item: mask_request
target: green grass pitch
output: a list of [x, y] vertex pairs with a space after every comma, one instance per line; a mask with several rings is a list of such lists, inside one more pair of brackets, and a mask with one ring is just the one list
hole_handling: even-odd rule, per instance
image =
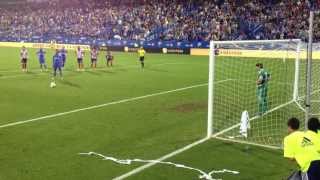
[[[206, 136], [207, 101], [208, 57], [180, 55], [146, 54], [146, 67], [144, 71], [140, 69], [137, 55], [133, 53], [115, 53], [115, 66], [111, 68], [105, 68], [104, 53], [100, 54], [97, 70], [93, 71], [89, 69], [89, 60], [87, 52], [85, 60], [86, 72], [76, 72], [75, 52], [69, 52], [63, 81], [58, 79], [56, 88], [50, 88], [51, 72], [40, 72], [38, 61], [35, 54], [36, 50], [29, 49], [30, 58], [28, 74], [20, 71], [19, 48], [0, 48], [0, 107], [1, 111], [0, 126], [54, 114], [61, 113], [112, 102], [116, 103], [72, 113], [47, 118], [37, 121], [0, 128], [0, 180], [100, 180], [112, 179], [144, 164], [122, 165], [92, 157], [81, 156], [77, 153], [93, 151], [121, 159], [156, 159]], [[197, 168], [207, 172], [214, 170], [227, 169], [239, 171], [239, 175], [221, 174], [213, 176], [226, 180], [277, 180], [285, 178], [295, 166], [283, 159], [281, 151], [271, 150], [240, 144], [230, 143], [214, 139], [211, 139], [167, 160]], [[162, 165], [156, 165], [128, 178], [140, 180], [178, 180], [197, 179], [199, 175], [193, 171]], [[246, 67], [249, 74], [254, 80], [256, 76], [255, 68]], [[47, 50], [47, 62], [50, 68], [53, 51]], [[199, 86], [179, 91], [157, 94], [158, 93], [193, 86]], [[217, 127], [222, 129], [234, 123], [238, 123], [239, 116], [237, 121]], [[221, 83], [221, 87], [235, 85], [230, 82], [226, 84]], [[217, 80], [225, 78], [222, 73], [217, 75]], [[131, 99], [137, 97], [144, 97], [140, 99]], [[257, 105], [248, 104], [253, 108]], [[129, 99], [132, 101], [120, 101]]]

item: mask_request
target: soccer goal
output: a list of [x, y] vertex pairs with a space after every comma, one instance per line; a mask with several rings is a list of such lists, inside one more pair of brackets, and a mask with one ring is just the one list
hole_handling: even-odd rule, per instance
[[[288, 118], [294, 116], [299, 118], [304, 121], [305, 119], [305, 106], [304, 104], [306, 92], [306, 51], [300, 47], [303, 45], [299, 39], [293, 39], [291, 40], [273, 40], [251, 41], [214, 41], [210, 42], [209, 81], [208, 110], [208, 128], [207, 133], [208, 137], [212, 137], [227, 140], [277, 148], [282, 147], [282, 140], [287, 131], [286, 124]], [[314, 88], [312, 93], [319, 93], [319, 89]]]

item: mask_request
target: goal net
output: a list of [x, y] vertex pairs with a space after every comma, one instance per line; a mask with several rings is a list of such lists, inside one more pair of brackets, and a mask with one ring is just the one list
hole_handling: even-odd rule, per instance
[[233, 141], [243, 142], [272, 147], [281, 147], [283, 138], [286, 134], [287, 130], [286, 125], [288, 118], [293, 116], [297, 117], [303, 122], [305, 118], [304, 106], [305, 92], [306, 52], [301, 50], [301, 40], [265, 40], [263, 41], [211, 41], [210, 46], [209, 94], [208, 115], [208, 136]]

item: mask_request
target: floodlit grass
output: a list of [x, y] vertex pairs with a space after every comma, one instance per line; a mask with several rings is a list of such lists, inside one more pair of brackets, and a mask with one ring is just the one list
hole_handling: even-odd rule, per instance
[[[140, 70], [137, 54], [132, 53], [115, 53], [115, 65], [112, 69], [105, 66], [104, 52], [100, 54], [98, 69], [90, 71], [88, 53], [86, 55], [85, 64], [87, 68], [85, 72], [77, 72], [74, 51], [69, 52], [63, 80], [57, 79], [57, 88], [50, 88], [51, 72], [40, 72], [38, 62], [35, 55], [36, 50], [29, 49], [30, 58], [29, 63], [30, 72], [26, 73], [20, 72], [19, 49], [15, 48], [0, 48], [0, 108], [1, 114], [0, 125], [28, 120], [48, 115], [56, 114], [112, 102], [116, 103], [77, 112], [65, 114], [36, 121], [9, 127], [0, 128], [0, 180], [90, 180], [111, 179], [121, 175], [141, 165], [137, 163], [130, 165], [122, 165], [92, 157], [81, 156], [77, 153], [93, 151], [121, 159], [131, 158], [156, 159], [162, 156], [202, 138], [206, 136], [207, 102], [208, 58], [183, 55], [147, 54], [145, 71]], [[240, 171], [240, 175], [217, 175], [217, 178], [246, 180], [263, 179], [281, 179], [288, 175], [293, 166], [286, 162], [282, 157], [281, 151], [267, 150], [246, 145], [232, 144], [213, 139], [167, 160], [199, 168], [207, 172], [216, 169], [227, 169]], [[156, 165], [129, 178], [141, 180], [176, 179], [197, 179], [199, 174], [190, 171], [162, 165]], [[236, 92], [244, 99], [246, 94], [250, 99], [252, 114], [256, 106], [255, 85], [247, 82], [248, 88]], [[239, 107], [231, 117], [237, 118], [230, 121], [220, 119], [216, 128], [220, 130], [241, 121], [238, 113], [243, 110]], [[249, 77], [254, 81], [256, 77], [255, 65], [256, 61], [251, 60], [250, 63], [244, 63], [248, 75], [241, 79], [246, 81]], [[220, 84], [216, 87], [232, 87], [237, 84], [232, 80]], [[160, 94], [154, 94], [195, 85], [201, 85], [195, 87], [179, 91]], [[237, 74], [233, 77], [224, 77], [222, 71], [216, 80], [233, 79], [238, 78]], [[53, 51], [47, 50], [47, 62], [50, 67]], [[287, 92], [285, 98], [271, 106], [275, 107], [285, 101], [292, 92]], [[275, 97], [281, 92], [271, 86], [270, 93], [275, 93], [270, 97]], [[260, 132], [264, 132], [262, 128], [270, 128], [264, 124], [256, 124]], [[285, 119], [281, 121], [275, 120], [276, 128], [282, 127]], [[253, 142], [268, 143], [263, 137], [258, 141], [258, 135]], [[277, 74], [277, 70], [273, 68], [273, 74]], [[220, 102], [228, 103], [227, 98]], [[219, 117], [228, 116], [222, 113]], [[144, 97], [140, 99], [131, 99], [137, 97]], [[221, 109], [221, 113], [229, 112]], [[235, 103], [232, 99], [229, 104]], [[132, 101], [120, 101], [130, 99]], [[282, 129], [280, 135], [284, 135]], [[280, 114], [279, 118], [285, 117]]]

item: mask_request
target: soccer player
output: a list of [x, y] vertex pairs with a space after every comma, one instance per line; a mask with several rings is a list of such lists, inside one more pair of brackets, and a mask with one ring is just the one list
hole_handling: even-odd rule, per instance
[[62, 66], [64, 69], [65, 66], [67, 54], [67, 51], [64, 46], [63, 46], [61, 50], [62, 62]]
[[107, 67], [113, 67], [113, 60], [114, 58], [110, 50], [107, 50], [106, 58], [107, 62]]
[[141, 65], [142, 68], [144, 68], [144, 61], [146, 52], [143, 48], [142, 45], [138, 51], [139, 58]]
[[79, 45], [76, 51], [77, 60], [78, 64], [78, 71], [84, 71], [84, 67], [83, 62], [84, 53], [82, 49], [80, 47]]
[[41, 71], [46, 70], [47, 70], [47, 66], [45, 62], [45, 55], [46, 53], [41, 47], [38, 52], [37, 50], [38, 60], [39, 58], [40, 67]]
[[93, 47], [91, 50], [91, 68], [93, 68], [93, 69], [97, 67], [97, 63], [98, 51], [96, 47]]
[[62, 80], [63, 77], [62, 74], [62, 65], [63, 63], [62, 56], [58, 49], [56, 49], [56, 52], [53, 57], [53, 79], [54, 81], [57, 75], [57, 71], [59, 71], [59, 74]]
[[316, 137], [317, 135], [320, 140], [320, 123], [318, 118], [314, 117], [313, 117], [309, 119], [308, 124], [308, 129], [313, 132], [316, 133]]
[[[320, 139], [318, 135], [318, 131], [320, 126], [319, 120], [316, 118], [310, 118], [308, 121], [308, 129], [305, 133], [305, 139], [308, 139], [312, 144], [315, 148], [318, 153], [320, 154]], [[307, 172], [308, 180], [320, 180], [320, 159], [319, 159], [311, 162], [309, 168]]]
[[258, 77], [256, 82], [257, 86], [257, 91], [258, 107], [259, 115], [261, 115], [265, 113], [268, 109], [267, 95], [268, 89], [268, 82], [270, 79], [270, 75], [265, 69], [264, 71], [263, 64], [261, 63], [257, 63], [256, 66], [258, 73]]
[[289, 135], [284, 138], [284, 157], [296, 162], [299, 165], [302, 177], [302, 180], [317, 180], [320, 178], [319, 175], [320, 172], [318, 168], [320, 167], [320, 154], [317, 150], [317, 140], [313, 138], [306, 133], [299, 131], [300, 124], [298, 118], [290, 118], [287, 122]]
[[27, 68], [28, 54], [28, 50], [24, 47], [26, 46], [23, 46], [20, 52], [20, 56], [21, 60], [22, 70], [23, 72], [27, 72]]

